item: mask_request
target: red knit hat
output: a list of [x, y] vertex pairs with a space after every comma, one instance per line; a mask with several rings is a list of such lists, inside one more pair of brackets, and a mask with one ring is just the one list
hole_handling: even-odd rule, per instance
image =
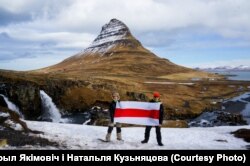
[[153, 93], [154, 98], [155, 97], [160, 97], [160, 93], [156, 91]]

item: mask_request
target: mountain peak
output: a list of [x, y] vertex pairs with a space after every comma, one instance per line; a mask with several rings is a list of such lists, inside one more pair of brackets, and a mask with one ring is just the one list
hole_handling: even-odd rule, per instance
[[117, 19], [113, 18], [108, 23], [103, 26], [102, 27], [100, 34], [97, 37], [88, 48], [85, 49], [84, 52], [85, 53], [91, 54], [96, 53], [104, 54], [105, 53], [115, 46], [120, 45], [118, 44], [125, 46], [125, 45], [133, 43], [135, 45], [141, 45], [140, 42], [133, 37], [128, 27], [121, 21]]
[[127, 26], [121, 21], [117, 19], [113, 18], [114, 19], [111, 19], [109, 23], [105, 24], [102, 28], [101, 34], [106, 32], [107, 30], [107, 32], [112, 31], [114, 31], [114, 28], [116, 28], [115, 30], [120, 32], [121, 33], [125, 33], [129, 32], [129, 30]]

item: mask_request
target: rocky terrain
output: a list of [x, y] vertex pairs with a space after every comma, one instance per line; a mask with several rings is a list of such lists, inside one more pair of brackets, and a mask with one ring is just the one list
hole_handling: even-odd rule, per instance
[[[3, 127], [0, 124], [0, 129], [1, 133], [0, 137], [0, 141], [2, 140], [6, 140], [6, 144], [8, 144], [8, 146], [17, 147], [23, 147], [24, 150], [26, 145], [27, 148], [28, 150], [30, 145], [34, 146], [38, 146], [41, 150], [43, 146], [47, 148], [48, 146], [52, 147], [57, 148], [59, 147], [58, 143], [50, 141], [44, 138], [39, 137], [34, 135], [33, 136], [27, 133], [25, 133], [21, 131], [11, 129]], [[0, 147], [6, 145], [2, 144], [4, 145], [0, 145]]]

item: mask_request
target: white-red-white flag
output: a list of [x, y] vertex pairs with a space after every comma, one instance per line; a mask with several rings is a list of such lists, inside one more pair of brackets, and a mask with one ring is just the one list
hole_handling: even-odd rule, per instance
[[114, 122], [124, 123], [141, 125], [156, 126], [160, 125], [159, 124], [159, 115], [160, 105], [161, 103], [144, 102], [130, 101], [119, 101], [121, 102], [117, 102], [114, 117]]

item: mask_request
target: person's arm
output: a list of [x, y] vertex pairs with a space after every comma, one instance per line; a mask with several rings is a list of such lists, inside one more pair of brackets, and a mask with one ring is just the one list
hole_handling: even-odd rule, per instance
[[159, 124], [162, 125], [164, 114], [164, 108], [162, 104], [160, 106], [160, 111], [159, 120]]
[[114, 102], [112, 101], [110, 105], [109, 110], [111, 121], [113, 124], [114, 120], [114, 114], [115, 108], [116, 106]]

